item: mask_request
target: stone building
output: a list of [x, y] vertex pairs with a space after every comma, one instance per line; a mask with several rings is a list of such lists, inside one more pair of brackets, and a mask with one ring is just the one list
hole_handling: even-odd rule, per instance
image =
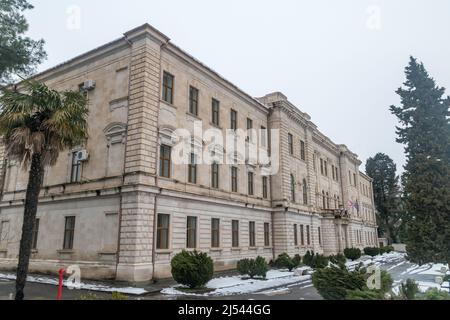
[[[308, 249], [329, 255], [350, 247], [378, 246], [378, 242], [371, 179], [359, 171], [360, 161], [345, 145], [335, 144], [318, 130], [308, 115], [298, 109], [281, 93], [277, 92], [255, 99], [173, 44], [167, 36], [147, 24], [127, 32], [120, 38], [37, 75], [37, 79], [58, 90], [81, 90], [87, 94], [89, 101], [89, 138], [85, 144], [61, 154], [56, 165], [46, 170], [34, 232], [31, 272], [55, 273], [61, 266], [80, 265], [83, 278], [141, 281], [170, 276], [169, 264], [172, 257], [183, 249], [205, 251], [214, 259], [216, 270], [233, 268], [238, 259], [260, 255], [270, 260], [284, 252], [304, 255]], [[235, 164], [175, 164], [172, 158], [174, 143], [172, 136], [175, 130], [183, 127], [191, 132], [199, 121], [204, 131], [213, 128], [221, 132], [232, 129], [257, 129], [262, 148], [279, 155], [279, 170], [270, 175], [263, 174], [263, 167], [246, 162]], [[18, 163], [6, 160], [2, 146], [0, 152], [1, 177], [0, 228], [0, 269], [13, 269], [17, 263], [27, 174]], [[279, 132], [275, 140], [266, 136], [272, 130]], [[203, 150], [204, 142], [193, 139], [192, 143]]]

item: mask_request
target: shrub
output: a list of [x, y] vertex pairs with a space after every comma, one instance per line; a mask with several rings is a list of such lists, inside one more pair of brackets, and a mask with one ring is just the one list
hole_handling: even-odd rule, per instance
[[383, 295], [378, 291], [374, 290], [370, 290], [366, 289], [367, 290], [354, 290], [348, 291], [345, 299], [348, 300], [381, 300], [383, 299]]
[[380, 249], [376, 247], [368, 247], [364, 248], [364, 254], [369, 256], [374, 257], [380, 254]]
[[450, 295], [449, 293], [445, 291], [441, 291], [436, 288], [429, 288], [425, 293], [423, 298], [426, 300], [450, 300]]
[[112, 292], [111, 296], [111, 300], [128, 300], [128, 297], [121, 293], [117, 292]]
[[312, 251], [312, 253], [308, 250], [303, 258], [303, 264], [307, 266], [310, 266], [311, 268], [313, 261], [314, 255], [314, 251]]
[[343, 267], [345, 267], [345, 264], [347, 261], [346, 257], [343, 254], [339, 253], [340, 254], [329, 256], [328, 258], [330, 262], [336, 265], [337, 265], [342, 268]]
[[389, 246], [391, 245], [387, 246], [384, 246], [380, 248], [379, 247], [380, 254], [389, 253], [393, 251], [394, 251], [394, 250], [393, 246]]
[[213, 261], [206, 253], [200, 253], [196, 251], [190, 253], [184, 250], [174, 257], [171, 262], [172, 275], [175, 281], [192, 289], [204, 286], [208, 281], [212, 279], [214, 271]]
[[265, 278], [268, 270], [268, 265], [265, 259], [259, 256], [255, 259], [246, 259], [240, 260], [237, 264], [237, 268], [238, 272], [242, 275], [247, 275], [252, 279], [256, 277], [256, 276], [260, 277]]
[[344, 251], [344, 253], [345, 257], [353, 261], [359, 259], [361, 256], [361, 250], [358, 248], [346, 248]]
[[275, 266], [278, 268], [284, 268], [289, 270], [290, 271], [291, 271], [296, 267], [295, 264], [292, 259], [287, 253], [282, 253], [284, 254], [279, 255], [275, 262]]
[[401, 282], [399, 293], [400, 298], [404, 300], [414, 300], [419, 290], [417, 283], [412, 279], [407, 279], [406, 283]]
[[316, 254], [313, 259], [312, 265], [311, 266], [313, 269], [324, 268], [328, 266], [329, 262], [328, 258], [323, 255], [317, 254]]
[[300, 266], [301, 266], [302, 262], [302, 257], [298, 254], [296, 254], [292, 259], [293, 265], [294, 263], [294, 268], [296, 268]]
[[385, 294], [391, 291], [393, 283], [393, 281], [392, 277], [387, 271], [383, 270], [381, 270], [381, 287], [379, 291], [384, 295]]
[[366, 289], [366, 281], [363, 275], [357, 272], [350, 272], [345, 268], [340, 268], [333, 266], [329, 268], [318, 269], [312, 276], [312, 281], [315, 287], [323, 298], [327, 300], [344, 300], [346, 297], [349, 291], [356, 290], [362, 290]]

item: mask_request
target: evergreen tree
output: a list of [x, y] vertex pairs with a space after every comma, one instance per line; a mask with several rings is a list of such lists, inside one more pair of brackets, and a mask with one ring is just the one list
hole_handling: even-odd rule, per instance
[[378, 153], [373, 158], [369, 158], [366, 163], [366, 172], [373, 180], [373, 191], [375, 204], [377, 211], [377, 218], [379, 226], [379, 232], [387, 238], [390, 244], [391, 243], [399, 240], [398, 230], [401, 225], [402, 220], [401, 201], [398, 182], [400, 180], [396, 174], [396, 165], [392, 159], [387, 155], [382, 153]]
[[448, 263], [450, 259], [450, 130], [449, 117], [450, 97], [444, 95], [445, 89], [436, 85], [434, 79], [430, 77], [423, 64], [411, 56], [409, 64], [406, 68], [406, 81], [403, 88], [398, 89], [397, 93], [401, 98], [401, 106], [391, 106], [391, 112], [399, 118], [400, 125], [397, 129], [398, 138], [397, 142], [404, 144], [407, 161], [403, 178], [405, 203], [408, 215], [407, 236], [407, 250], [409, 258], [414, 262], [421, 264], [429, 262], [439, 262]]
[[0, 0], [0, 85], [5, 84], [15, 79], [12, 77], [17, 74], [23, 77], [30, 75], [35, 70], [35, 66], [45, 59], [46, 54], [43, 48], [44, 42], [43, 40], [36, 41], [24, 36], [28, 29], [28, 24], [22, 12], [34, 8], [27, 0]]

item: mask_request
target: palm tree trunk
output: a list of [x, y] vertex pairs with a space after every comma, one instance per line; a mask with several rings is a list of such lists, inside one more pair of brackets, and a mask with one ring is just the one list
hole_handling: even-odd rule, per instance
[[17, 271], [16, 286], [16, 293], [15, 300], [23, 300], [26, 281], [31, 253], [32, 241], [32, 235], [36, 217], [38, 201], [43, 179], [44, 171], [41, 159], [41, 154], [33, 154], [32, 159], [26, 195], [22, 231], [22, 235], [20, 243], [20, 247]]

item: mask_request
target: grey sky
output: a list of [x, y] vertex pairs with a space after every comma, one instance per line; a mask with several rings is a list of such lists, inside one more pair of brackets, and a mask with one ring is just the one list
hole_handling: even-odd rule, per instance
[[[395, 142], [396, 119], [389, 113], [388, 106], [400, 102], [394, 91], [404, 82], [404, 71], [409, 55], [413, 55], [423, 62], [439, 85], [450, 88], [450, 43], [448, 39], [450, 28], [450, 0], [402, 0], [337, 0], [321, 1], [205, 0], [154, 1], [150, 0], [109, 1], [105, 0], [60, 0], [56, 1], [31, 0], [36, 9], [28, 13], [31, 37], [44, 37], [49, 58], [38, 70], [43, 70], [119, 37], [126, 31], [147, 22], [171, 38], [173, 42], [253, 96], [261, 96], [273, 91], [281, 91], [299, 108], [310, 115], [321, 131], [337, 143], [344, 143], [364, 161], [378, 152], [385, 152], [394, 159], [400, 170], [404, 162], [403, 147]], [[81, 9], [80, 29], [73, 24], [73, 4]]]

